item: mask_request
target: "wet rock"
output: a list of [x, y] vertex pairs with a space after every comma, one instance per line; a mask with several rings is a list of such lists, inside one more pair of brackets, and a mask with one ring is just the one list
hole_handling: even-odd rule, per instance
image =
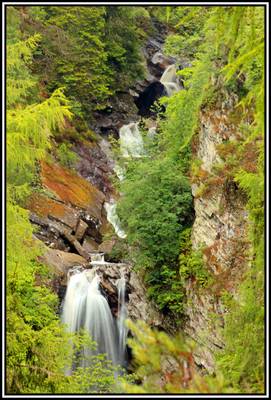
[[95, 122], [94, 124], [94, 128], [97, 133], [108, 136], [110, 133], [116, 138], [118, 138], [118, 132], [121, 127], [122, 126], [132, 121], [137, 121], [139, 118], [137, 114], [137, 108], [134, 102], [134, 97], [129, 93], [129, 89], [127, 89], [127, 92], [122, 92], [110, 100], [110, 111], [98, 111], [94, 113]]
[[144, 116], [148, 116], [153, 114], [150, 110], [156, 100], [157, 101], [163, 94], [164, 96], [165, 92], [164, 85], [158, 81], [152, 83], [148, 86], [145, 89], [139, 96], [135, 101], [135, 103], [137, 106], [139, 115]]
[[177, 60], [172, 57], [171, 57], [164, 55], [160, 50], [153, 55], [151, 60], [152, 64], [157, 65], [163, 70], [164, 70], [170, 65], [175, 63], [176, 61]]
[[99, 245], [98, 250], [107, 254], [110, 254], [116, 242], [116, 240], [112, 239], [113, 240], [108, 240], [104, 241]]

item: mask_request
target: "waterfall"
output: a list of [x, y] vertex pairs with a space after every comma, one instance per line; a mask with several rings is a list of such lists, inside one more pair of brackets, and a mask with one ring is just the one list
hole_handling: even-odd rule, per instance
[[90, 334], [93, 340], [97, 341], [97, 349], [95, 350], [84, 348], [84, 357], [81, 366], [88, 366], [89, 362], [88, 357], [95, 354], [104, 353], [115, 365], [118, 360], [118, 349], [114, 321], [107, 301], [101, 293], [99, 289], [99, 283], [100, 279], [94, 270], [86, 270], [82, 272], [75, 271], [73, 275], [70, 276], [64, 301], [62, 316], [62, 321], [66, 326], [67, 331], [72, 332], [77, 332], [81, 328], [86, 329]]
[[123, 157], [141, 157], [144, 151], [144, 149], [143, 140], [140, 132], [138, 127], [138, 123], [133, 122], [129, 124], [122, 126], [119, 131], [120, 145], [121, 152]]
[[120, 181], [123, 181], [125, 178], [125, 170], [120, 166], [116, 163], [115, 164], [113, 169]]
[[96, 274], [89, 285], [86, 301], [86, 315], [84, 327], [91, 335], [92, 339], [97, 342], [97, 350], [94, 352], [88, 349], [85, 351], [85, 355], [88, 356], [93, 354], [106, 353], [108, 358], [116, 365], [118, 356], [117, 358], [116, 340], [114, 323], [110, 308], [105, 297], [99, 292], [99, 278]]
[[91, 262], [95, 263], [96, 264], [104, 264], [105, 262], [104, 257], [104, 253], [102, 252], [92, 252], [90, 253], [89, 253], [91, 258]]
[[167, 97], [168, 95], [169, 97], [180, 90], [181, 88], [178, 82], [176, 73], [176, 69], [175, 64], [171, 64], [173, 65], [169, 65], [164, 72], [160, 80], [160, 81], [164, 86], [167, 93]]
[[156, 127], [150, 127], [148, 130], [147, 137], [150, 139], [154, 139], [154, 138], [157, 134], [157, 132]]
[[121, 238], [125, 238], [127, 236], [125, 232], [120, 228], [120, 221], [118, 216], [116, 212], [116, 204], [111, 198], [110, 202], [106, 202], [104, 205], [107, 213], [107, 219], [113, 226], [117, 235]]
[[68, 282], [66, 294], [65, 296], [62, 314], [62, 322], [67, 325], [67, 330], [70, 332], [75, 332], [79, 330], [83, 326], [85, 317], [85, 306], [87, 293], [89, 285], [89, 282], [86, 275], [84, 273], [75, 271], [72, 275], [68, 276]]
[[128, 332], [127, 328], [125, 324], [125, 320], [127, 319], [127, 311], [125, 299], [126, 283], [124, 276], [122, 275], [120, 279], [117, 281], [118, 295], [118, 317], [117, 321], [118, 331], [118, 338], [119, 340], [118, 345], [119, 363], [124, 366], [125, 365], [126, 357], [126, 344], [127, 332]]

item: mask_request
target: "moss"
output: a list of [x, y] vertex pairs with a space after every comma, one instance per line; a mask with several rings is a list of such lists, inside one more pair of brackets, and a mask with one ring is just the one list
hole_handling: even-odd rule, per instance
[[85, 209], [91, 209], [93, 216], [101, 219], [101, 210], [104, 199], [104, 195], [97, 189], [87, 181], [72, 171], [55, 164], [49, 164], [43, 161], [41, 164], [41, 174], [43, 185], [56, 194], [60, 199], [66, 203], [70, 203], [78, 207]]

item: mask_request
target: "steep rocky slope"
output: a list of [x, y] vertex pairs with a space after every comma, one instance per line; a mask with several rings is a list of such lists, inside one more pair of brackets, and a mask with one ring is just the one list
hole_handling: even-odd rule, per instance
[[[221, 298], [224, 289], [234, 294], [239, 285], [243, 275], [245, 262], [249, 245], [247, 237], [248, 227], [248, 214], [245, 209], [246, 197], [231, 178], [227, 177], [225, 165], [220, 157], [217, 149], [219, 144], [235, 140], [238, 136], [235, 124], [230, 120], [234, 107], [234, 98], [229, 98], [214, 109], [206, 111], [201, 113], [199, 132], [194, 141], [194, 158], [200, 161], [200, 168], [196, 176], [192, 177], [192, 192], [194, 197], [195, 219], [192, 232], [192, 242], [195, 249], [203, 246], [204, 258], [207, 266], [213, 277], [212, 282], [205, 288], [199, 288], [195, 279], [189, 279], [186, 289], [187, 298], [185, 332], [198, 343], [198, 349], [195, 354], [196, 363], [210, 372], [214, 371], [214, 353], [223, 347], [223, 343], [221, 339], [221, 329], [223, 325], [223, 316], [226, 311]], [[220, 173], [216, 173], [218, 166]]]

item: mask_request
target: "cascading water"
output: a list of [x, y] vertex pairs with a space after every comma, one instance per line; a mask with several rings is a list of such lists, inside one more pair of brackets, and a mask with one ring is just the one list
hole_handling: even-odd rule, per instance
[[125, 170], [120, 166], [116, 163], [115, 164], [113, 169], [117, 176], [120, 181], [123, 181], [125, 178]]
[[164, 72], [160, 80], [160, 82], [164, 85], [166, 92], [169, 97], [180, 90], [181, 88], [178, 82], [178, 79], [176, 73], [176, 69], [175, 64], [171, 64], [173, 65], [169, 65]]
[[[88, 366], [90, 361], [88, 357], [95, 354], [105, 353], [110, 360], [115, 364], [117, 363], [119, 358], [118, 353], [117, 339], [114, 321], [107, 301], [101, 293], [99, 289], [99, 278], [94, 269], [90, 271], [86, 270], [82, 272], [75, 271], [74, 274], [70, 276], [64, 301], [62, 316], [62, 321], [66, 326], [67, 331], [72, 332], [78, 332], [80, 328], [86, 329], [90, 334], [93, 340], [97, 341], [97, 349], [93, 350], [88, 348], [84, 348], [84, 356], [81, 365]], [[68, 375], [71, 370], [67, 371]]]
[[133, 122], [129, 124], [122, 126], [119, 131], [120, 145], [121, 152], [123, 157], [140, 157], [143, 155], [144, 151], [144, 146], [143, 141], [138, 125], [138, 123]]
[[118, 216], [116, 212], [116, 204], [111, 198], [110, 202], [106, 202], [104, 205], [107, 213], [107, 219], [113, 226], [117, 235], [121, 238], [125, 238], [127, 236], [125, 232], [120, 228], [120, 221]]
[[126, 342], [128, 330], [125, 324], [125, 320], [127, 319], [127, 310], [125, 298], [126, 284], [126, 283], [125, 279], [123, 274], [120, 279], [117, 281], [118, 295], [118, 316], [117, 323], [119, 336], [118, 334], [118, 345], [119, 363], [124, 366], [125, 366], [126, 362]]
[[147, 137], [150, 139], [154, 139], [154, 138], [157, 134], [156, 127], [152, 127], [148, 129]]
[[[99, 291], [99, 279], [98, 275], [95, 275], [88, 287], [88, 291], [86, 301], [86, 315], [84, 327], [90, 333], [93, 340], [97, 342], [97, 349], [94, 354], [103, 353], [107, 354], [108, 359], [111, 359], [114, 364], [116, 364], [118, 359], [116, 344], [116, 337], [114, 323], [110, 308], [105, 298]], [[93, 351], [86, 349], [85, 354], [87, 355], [92, 355]]]

